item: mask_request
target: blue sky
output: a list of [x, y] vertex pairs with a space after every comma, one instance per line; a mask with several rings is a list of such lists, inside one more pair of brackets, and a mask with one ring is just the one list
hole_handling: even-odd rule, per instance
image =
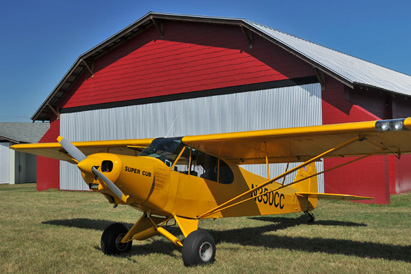
[[230, 0], [182, 1], [171, 1], [157, 0], [153, 1], [127, 0], [106, 1], [88, 0], [0, 0], [0, 122], [30, 122], [31, 117], [52, 91], [77, 58], [82, 54], [151, 11], [181, 14], [244, 18], [380, 65], [406, 74], [411, 76], [411, 0], [374, 1], [332, 0], [272, 0], [234, 1]]

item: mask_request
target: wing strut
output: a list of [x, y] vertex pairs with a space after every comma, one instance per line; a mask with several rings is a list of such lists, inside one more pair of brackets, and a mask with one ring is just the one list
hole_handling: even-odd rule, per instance
[[265, 148], [265, 158], [266, 162], [267, 174], [267, 179], [270, 180], [270, 176], [269, 163], [268, 155], [267, 150], [267, 143], [266, 141], [264, 142]]
[[[279, 190], [280, 189], [293, 185], [305, 180], [325, 173], [338, 168], [349, 164], [360, 160], [365, 158], [376, 154], [382, 151], [384, 151], [384, 149], [380, 149], [372, 153], [365, 155], [362, 156], [349, 161], [338, 165], [328, 169], [309, 176], [303, 178], [299, 180], [293, 182], [286, 185], [283, 185], [279, 187], [268, 192], [265, 192], [244, 200], [242, 200], [236, 203], [228, 205], [224, 207], [214, 211], [213, 212], [206, 215], [204, 213], [203, 216], [205, 217], [209, 216], [209, 215], [217, 213], [227, 209], [251, 200], [255, 199], [259, 197]], [[259, 189], [260, 187], [256, 188], [251, 189], [254, 191]], [[348, 196], [350, 195], [345, 195]]]
[[[256, 188], [251, 189], [231, 199], [208, 211], [197, 217], [198, 219], [204, 218], [213, 214], [221, 211], [225, 209], [246, 201], [248, 200], [243, 200], [233, 205], [229, 205], [230, 203], [243, 197], [251, 193], [252, 192], [262, 188], [269, 184], [270, 184], [281, 178], [282, 178], [295, 171], [327, 155], [351, 144], [357, 141], [360, 141], [364, 139], [362, 136], [357, 136], [341, 144], [322, 153], [299, 165], [271, 179], [260, 185]], [[293, 183], [281, 186], [277, 190], [281, 188], [287, 187], [292, 184], [294, 184], [297, 182], [293, 182]], [[310, 178], [305, 177], [304, 180]], [[252, 199], [256, 198], [254, 196]], [[316, 175], [312, 175], [312, 177]]]

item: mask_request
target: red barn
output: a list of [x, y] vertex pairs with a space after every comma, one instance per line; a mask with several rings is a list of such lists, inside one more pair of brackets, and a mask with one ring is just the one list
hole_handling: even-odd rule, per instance
[[[150, 13], [79, 57], [32, 118], [33, 121], [50, 121], [51, 126], [40, 142], [55, 142], [59, 134], [72, 141], [155, 137], [170, 135], [200, 134], [235, 131], [398, 118], [411, 116], [411, 77], [243, 19], [188, 16], [154, 13]], [[376, 203], [389, 203], [390, 195], [411, 190], [411, 171], [407, 167], [411, 162], [411, 156], [402, 156], [400, 161], [394, 156], [374, 156], [325, 174], [321, 191], [374, 196]], [[78, 170], [58, 161], [38, 157], [37, 186], [39, 190], [51, 188], [84, 190]], [[342, 159], [326, 159], [319, 167], [325, 169], [339, 164]]]

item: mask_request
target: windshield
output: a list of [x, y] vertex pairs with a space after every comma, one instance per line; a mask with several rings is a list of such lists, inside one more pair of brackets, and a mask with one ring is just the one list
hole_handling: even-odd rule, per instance
[[167, 166], [171, 167], [184, 145], [182, 143], [180, 138], [158, 138], [153, 140], [151, 144], [140, 153], [139, 156], [146, 156], [156, 158], [164, 162]]

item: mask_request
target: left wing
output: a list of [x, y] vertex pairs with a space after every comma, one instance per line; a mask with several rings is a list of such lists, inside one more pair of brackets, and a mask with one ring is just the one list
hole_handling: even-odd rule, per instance
[[[72, 142], [72, 144], [83, 152], [87, 156], [91, 154], [102, 152], [129, 155], [137, 155], [147, 146], [151, 143], [153, 139], [131, 139], [127, 140], [120, 140], [98, 141]], [[20, 144], [11, 146], [12, 149], [23, 152], [45, 157], [67, 161], [73, 163], [75, 163], [59, 143], [40, 143], [36, 144]]]
[[330, 149], [335, 148], [354, 138], [359, 139], [349, 145], [330, 153], [324, 157], [334, 157], [359, 156], [373, 154], [377, 155], [411, 153], [411, 118], [404, 119], [386, 120], [339, 124], [265, 130], [232, 133], [191, 136], [184, 137], [182, 141], [192, 147], [204, 152], [222, 157], [237, 164], [259, 164], [266, 163], [266, 158], [269, 163], [294, 162], [302, 162], [317, 156]]

